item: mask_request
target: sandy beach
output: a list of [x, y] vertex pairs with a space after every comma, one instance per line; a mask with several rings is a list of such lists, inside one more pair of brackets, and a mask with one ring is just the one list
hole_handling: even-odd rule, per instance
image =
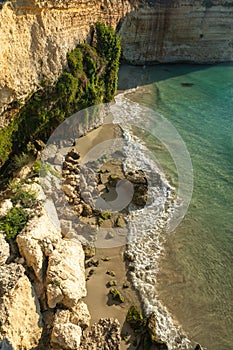
[[[111, 318], [118, 319], [122, 328], [122, 335], [128, 334], [132, 335], [132, 342], [134, 337], [132, 331], [125, 321], [128, 309], [132, 305], [140, 306], [139, 300], [136, 293], [133, 289], [127, 276], [127, 272], [123, 256], [124, 247], [116, 247], [118, 248], [104, 249], [97, 249], [94, 259], [99, 261], [99, 265], [96, 269], [92, 267], [85, 270], [87, 275], [90, 269], [94, 269], [94, 273], [87, 282], [87, 297], [84, 299], [88, 306], [91, 316], [91, 324], [95, 323], [101, 318]], [[110, 289], [106, 285], [110, 280], [115, 280], [117, 283], [116, 287], [124, 297], [125, 301], [121, 304], [115, 303], [113, 305], [111, 298], [108, 294]], [[133, 349], [132, 345], [126, 344], [125, 340], [121, 340], [121, 350], [129, 349]], [[114, 278], [105, 273], [108, 271], [113, 271], [115, 274]], [[130, 286], [127, 288], [122, 288], [125, 281]], [[104, 257], [109, 257], [110, 261], [102, 261]]]
[[[121, 325], [122, 331], [122, 335], [131, 335], [130, 343], [126, 343], [122, 338], [121, 345], [122, 350], [135, 348], [132, 344], [135, 337], [131, 329], [125, 321], [128, 310], [131, 305], [135, 305], [140, 308], [140, 302], [135, 290], [131, 286], [124, 259], [124, 245], [111, 248], [96, 248], [96, 254], [92, 259], [99, 262], [97, 267], [93, 266], [86, 268], [86, 277], [92, 269], [92, 274], [87, 280], [87, 297], [84, 299], [88, 306], [91, 316], [91, 325], [99, 321], [100, 318], [110, 318], [118, 319]], [[122, 133], [120, 127], [115, 125], [110, 124], [108, 125], [104, 125], [90, 132], [76, 141], [76, 149], [80, 152], [81, 160], [95, 146], [102, 142], [116, 138], [122, 137]], [[124, 298], [124, 303], [120, 303], [114, 302], [109, 294], [110, 287], [106, 285], [109, 283], [107, 282], [115, 280], [117, 285], [113, 287], [118, 289]], [[103, 171], [107, 169], [113, 174], [122, 175], [122, 163], [114, 160], [102, 166]], [[112, 271], [115, 276], [111, 276], [105, 272]], [[123, 284], [127, 284], [127, 288], [123, 287]], [[111, 194], [108, 199], [111, 200]]]

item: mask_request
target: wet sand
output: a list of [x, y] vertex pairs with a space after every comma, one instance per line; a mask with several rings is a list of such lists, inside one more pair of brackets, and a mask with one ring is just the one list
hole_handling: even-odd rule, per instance
[[[118, 319], [121, 325], [123, 335], [127, 334], [131, 335], [130, 345], [123, 340], [121, 342], [121, 350], [136, 348], [131, 344], [135, 338], [132, 331], [125, 321], [128, 310], [131, 305], [141, 306], [137, 294], [133, 289], [129, 281], [126, 267], [123, 256], [124, 250], [124, 245], [111, 248], [96, 248], [96, 255], [92, 258], [99, 261], [99, 267], [91, 267], [86, 269], [86, 277], [91, 269], [95, 271], [87, 281], [87, 297], [84, 299], [88, 306], [91, 316], [91, 324], [98, 322], [100, 318], [110, 318]], [[104, 141], [122, 137], [121, 129], [118, 126], [112, 125], [104, 125], [90, 132], [83, 137], [77, 140], [76, 147], [81, 156], [81, 160], [94, 147]], [[110, 280], [115, 280], [117, 284], [114, 288], [116, 288], [121, 292], [125, 300], [123, 304], [115, 303], [109, 295], [109, 289], [106, 285]], [[108, 169], [111, 174], [122, 175], [122, 164], [118, 161], [112, 161], [102, 166], [103, 170]], [[107, 270], [115, 272], [115, 277], [106, 274]], [[124, 282], [128, 282], [128, 288], [123, 288]], [[103, 260], [104, 257], [109, 257], [108, 261]], [[110, 197], [108, 200], [112, 200]]]

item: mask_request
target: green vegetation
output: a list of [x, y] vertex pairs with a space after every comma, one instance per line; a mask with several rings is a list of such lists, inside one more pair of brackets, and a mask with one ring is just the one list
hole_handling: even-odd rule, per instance
[[14, 206], [19, 206], [19, 205], [24, 208], [28, 208], [32, 207], [33, 204], [36, 200], [36, 196], [34, 192], [28, 191], [24, 189], [22, 184], [20, 183], [18, 184], [10, 186], [13, 193], [11, 200]]
[[[33, 93], [26, 103], [20, 110], [11, 123], [6, 127], [0, 131], [0, 167], [4, 164], [10, 156], [21, 154], [27, 150], [33, 148], [33, 143], [37, 140], [47, 141], [50, 135], [63, 120], [79, 110], [104, 102], [110, 102], [114, 96], [117, 86], [117, 76], [121, 51], [119, 39], [112, 28], [108, 28], [102, 23], [98, 22], [95, 27], [95, 31], [96, 35], [95, 46], [84, 44], [79, 45], [73, 50], [67, 54], [67, 68], [60, 76], [57, 82], [52, 86], [45, 82], [39, 91]], [[87, 113], [85, 122], [92, 118]], [[21, 159], [16, 157], [16, 163], [20, 163]]]
[[120, 303], [124, 303], [124, 296], [115, 288], [111, 288], [109, 292], [109, 293], [112, 297], [114, 301], [116, 301]]
[[11, 239], [15, 239], [16, 237], [21, 231], [24, 227], [28, 220], [29, 215], [23, 208], [19, 207], [12, 207], [8, 212], [6, 216], [0, 219], [0, 230], [4, 231], [6, 241], [10, 241]]
[[99, 55], [106, 60], [107, 64], [106, 68], [105, 83], [106, 89], [104, 102], [108, 102], [112, 100], [116, 91], [117, 87], [117, 77], [118, 73], [121, 50], [120, 41], [112, 28], [107, 28], [104, 23], [98, 22], [96, 25], [96, 34], [97, 40], [96, 49]]
[[129, 323], [133, 330], [134, 329], [135, 331], [139, 331], [145, 326], [146, 320], [147, 319], [144, 319], [141, 312], [136, 306], [132, 305], [129, 309], [126, 318], [127, 323]]
[[33, 165], [32, 171], [33, 171], [34, 176], [39, 176], [44, 177], [48, 175], [48, 173], [52, 173], [50, 174], [56, 177], [59, 178], [61, 177], [61, 176], [58, 171], [55, 170], [51, 165], [47, 164], [44, 163], [39, 161], [35, 161]]
[[109, 212], [101, 212], [97, 219], [97, 223], [100, 227], [104, 222], [105, 220], [110, 219], [112, 218], [112, 214]]
[[6, 241], [14, 240], [16, 237], [22, 230], [26, 224], [29, 218], [29, 212], [25, 209], [31, 208], [36, 201], [36, 196], [34, 192], [29, 191], [24, 188], [24, 183], [17, 183], [19, 184], [14, 184], [10, 186], [11, 193], [11, 200], [13, 207], [8, 211], [4, 217], [0, 218], [0, 230], [2, 230], [5, 236]]
[[28, 164], [30, 161], [31, 160], [32, 160], [29, 154], [28, 154], [23, 153], [19, 155], [15, 155], [13, 159], [14, 168], [17, 170]]

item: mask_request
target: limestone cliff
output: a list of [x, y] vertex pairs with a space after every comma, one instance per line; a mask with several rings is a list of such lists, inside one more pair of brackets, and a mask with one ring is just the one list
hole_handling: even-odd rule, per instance
[[212, 63], [229, 61], [233, 61], [233, 2], [224, 0], [216, 1], [184, 0], [170, 0], [168, 1], [157, 1], [153, 6], [140, 9], [129, 14], [124, 22], [120, 31], [122, 38], [123, 53], [126, 60], [132, 63], [139, 64], [165, 62], [177, 62]]
[[106, 23], [119, 28], [121, 23], [120, 33], [122, 37], [123, 53], [125, 59], [133, 63], [140, 64], [159, 62], [184, 62], [207, 63], [233, 61], [233, 0], [91, 0], [73, 0], [69, 1], [55, 0], [13, 0], [11, 1], [0, 1], [0, 116], [0, 127], [5, 125], [11, 114], [7, 109], [18, 108], [14, 102], [22, 100], [31, 92], [40, 88], [42, 82], [46, 80], [53, 81], [57, 78], [66, 63], [66, 52], [79, 43], [91, 38], [91, 29], [93, 24], [100, 19]]
[[[66, 63], [66, 55], [67, 51], [73, 48], [79, 43], [85, 41], [91, 34], [91, 26], [100, 19], [105, 21], [109, 25], [116, 26], [127, 13], [133, 10], [133, 5], [134, 1], [114, 0], [77, 0], [69, 1], [53, 0], [49, 1], [29, 0], [24, 1], [18, 0], [4, 3], [0, 12], [0, 104], [0, 114], [8, 107], [11, 102], [20, 100], [27, 96], [30, 92], [39, 88], [42, 81], [46, 80], [53, 81], [57, 78], [62, 69]], [[3, 117], [0, 122], [0, 126], [4, 125]]]

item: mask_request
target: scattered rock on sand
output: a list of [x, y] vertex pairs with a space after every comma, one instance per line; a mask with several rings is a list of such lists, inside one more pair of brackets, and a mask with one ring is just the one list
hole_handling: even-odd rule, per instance
[[101, 257], [101, 260], [105, 262], [112, 260], [107, 256], [103, 256], [105, 257]]
[[88, 268], [94, 266], [94, 267], [98, 267], [99, 265], [99, 261], [97, 258], [96, 260], [92, 259], [90, 260], [85, 264], [85, 268]]
[[126, 227], [126, 223], [123, 215], [121, 214], [117, 217], [115, 225], [117, 226], [115, 227], [119, 227], [123, 228]]
[[96, 249], [94, 245], [87, 242], [85, 243], [83, 243], [82, 246], [85, 256], [85, 260], [87, 260], [93, 257], [93, 255], [94, 257], [96, 253]]
[[157, 337], [156, 325], [157, 321], [156, 320], [156, 316], [154, 312], [149, 316], [149, 317], [147, 321], [147, 329], [149, 333], [152, 343], [153, 343], [159, 346], [159, 350], [160, 349], [168, 350], [168, 346], [167, 346], [166, 342], [162, 341], [161, 339]]
[[116, 286], [117, 285], [117, 281], [115, 280], [110, 280], [112, 281], [108, 281], [106, 285], [108, 288], [111, 287]]
[[107, 270], [106, 273], [107, 274], [113, 277], [115, 277], [115, 275], [116, 275], [114, 271], [110, 270]]
[[124, 303], [124, 297], [120, 292], [120, 291], [115, 288], [111, 288], [109, 292], [109, 293], [112, 297], [114, 301], [121, 303]]

